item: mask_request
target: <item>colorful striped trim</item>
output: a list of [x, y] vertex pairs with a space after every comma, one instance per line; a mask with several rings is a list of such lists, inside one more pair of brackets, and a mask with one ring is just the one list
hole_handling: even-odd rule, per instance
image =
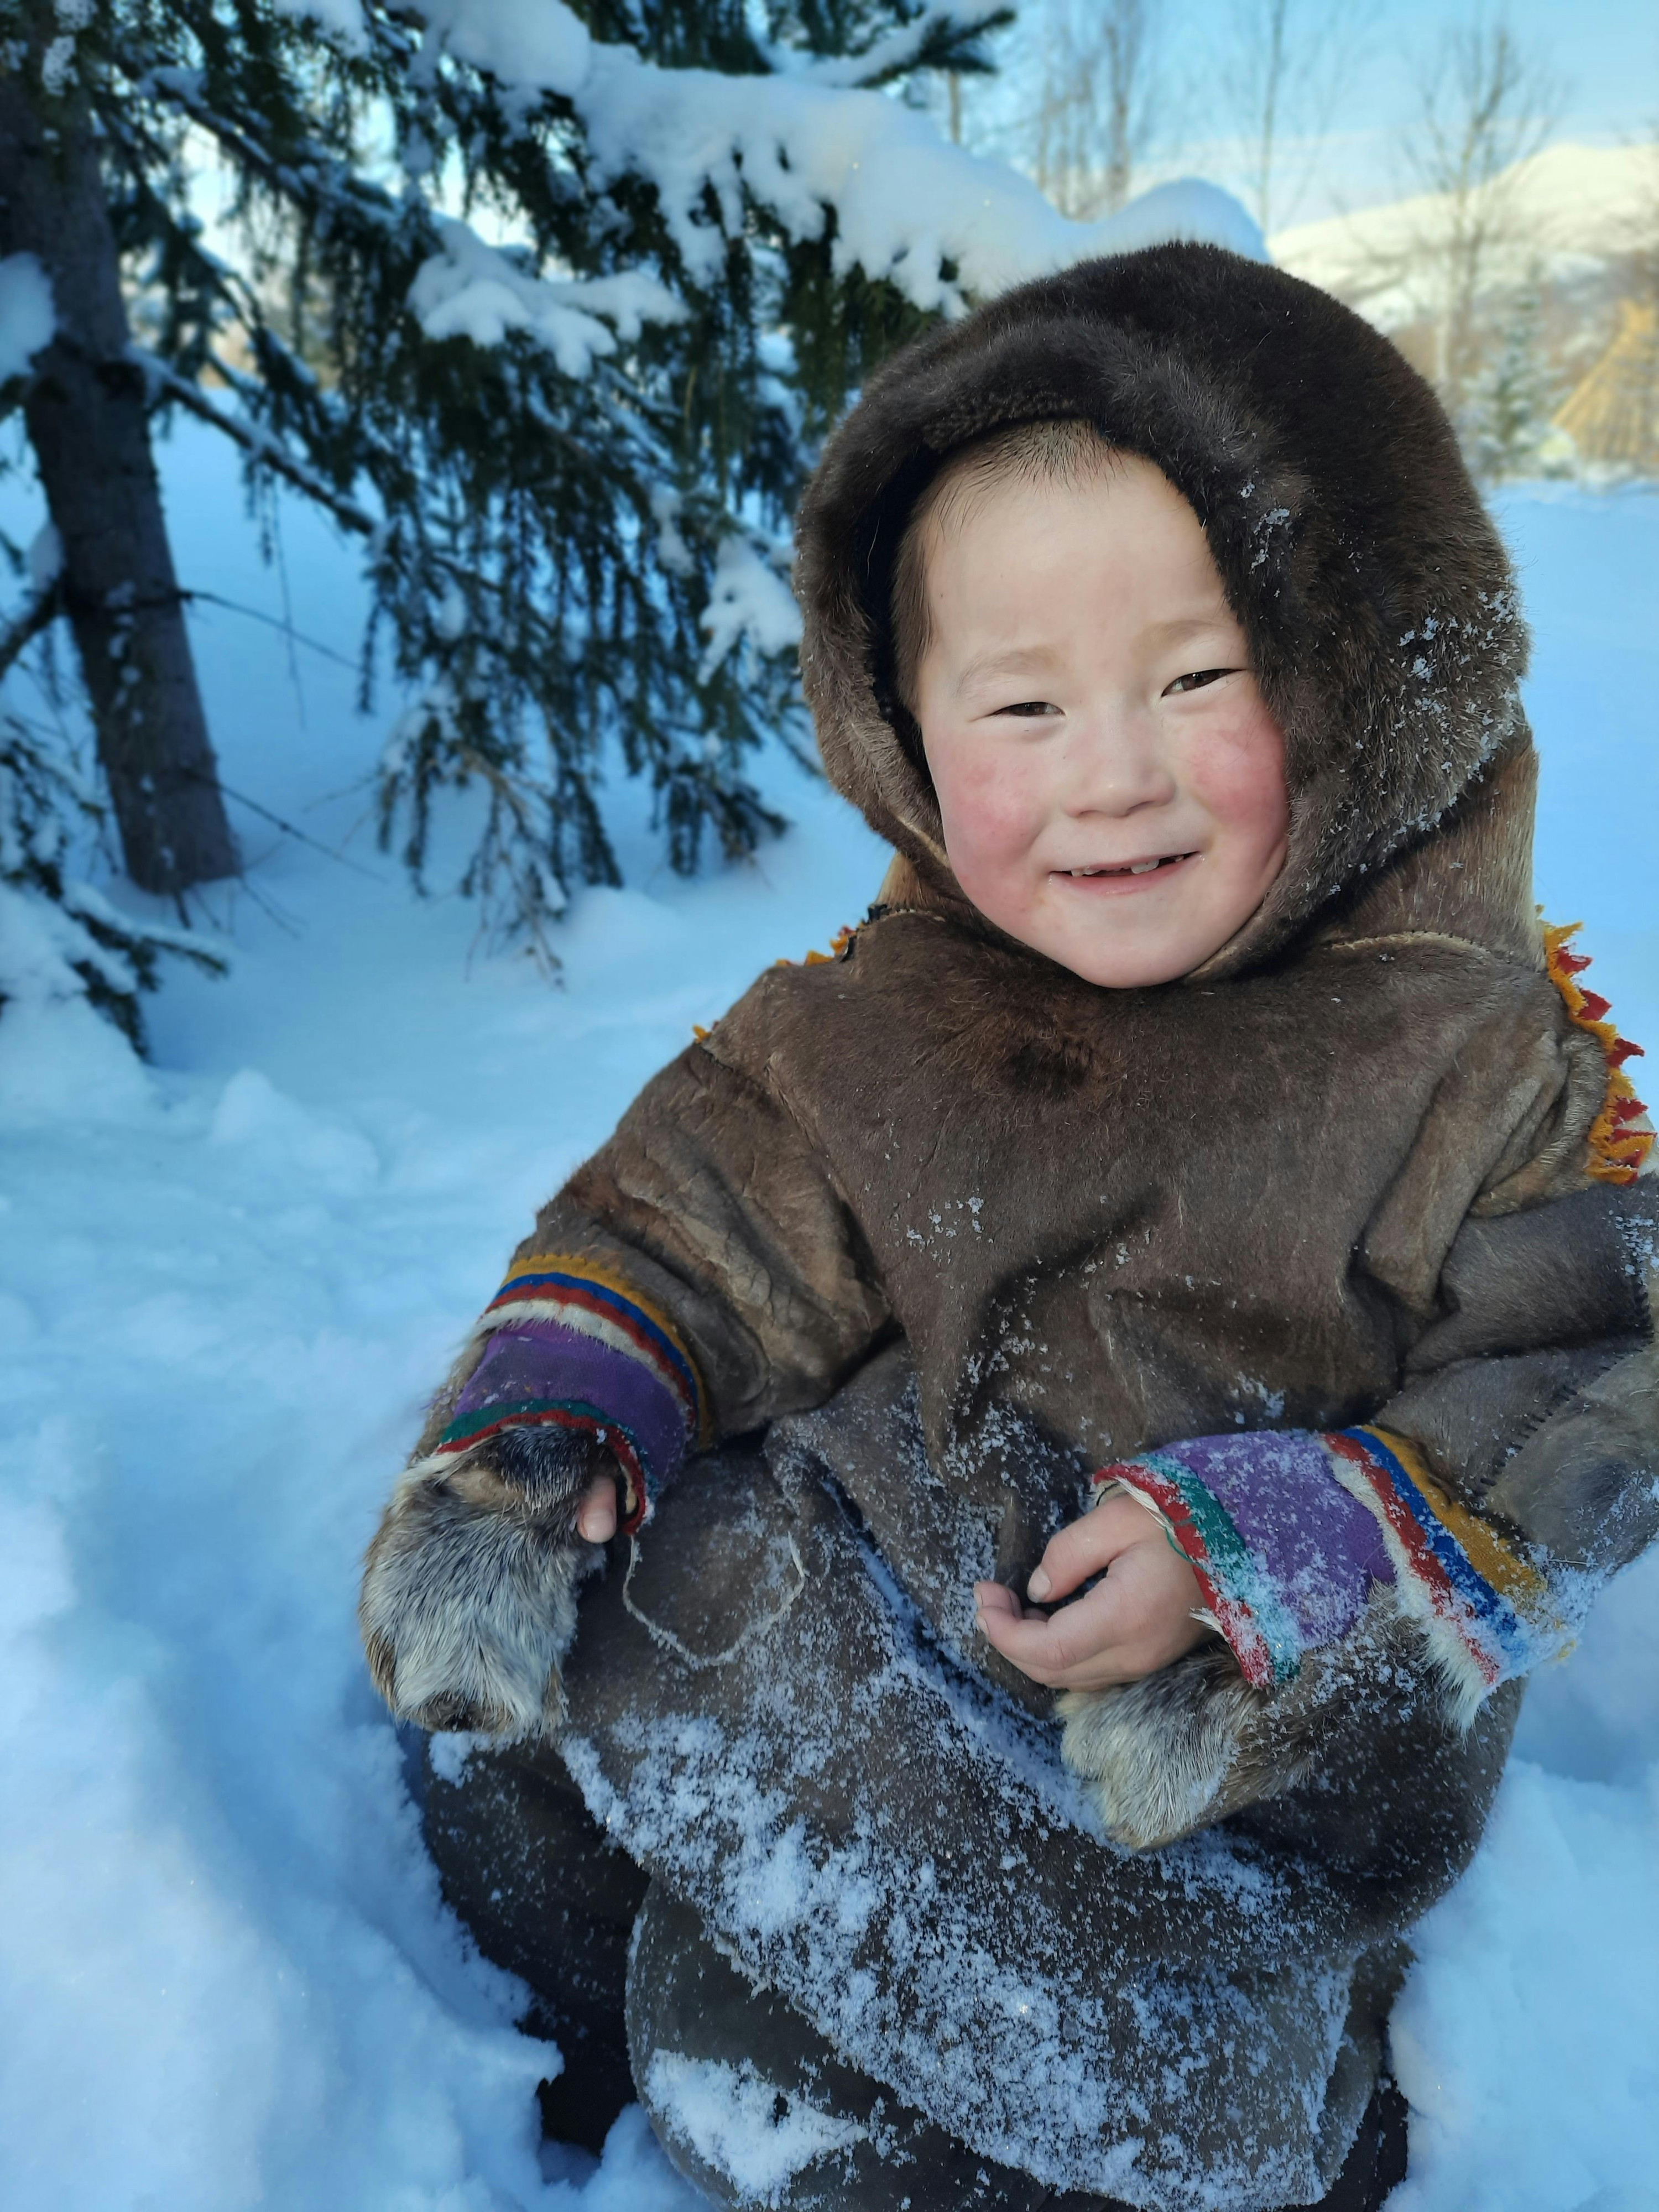
[[1638, 1178], [1654, 1148], [1656, 1134], [1646, 1117], [1648, 1110], [1623, 1070], [1626, 1060], [1644, 1055], [1643, 1048], [1620, 1036], [1609, 1016], [1610, 1003], [1599, 994], [1583, 988], [1575, 979], [1591, 964], [1589, 957], [1566, 950], [1583, 924], [1577, 923], [1543, 926], [1547, 973], [1564, 999], [1573, 1024], [1597, 1037], [1608, 1064], [1608, 1082], [1603, 1105], [1586, 1136], [1589, 1175], [1598, 1180], [1626, 1185]]
[[486, 1308], [480, 1326], [486, 1330], [518, 1318], [555, 1320], [644, 1361], [672, 1391], [683, 1408], [689, 1437], [702, 1449], [713, 1442], [712, 1421], [706, 1393], [695, 1358], [670, 1316], [646, 1299], [622, 1276], [576, 1255], [532, 1254], [515, 1262], [499, 1291]]
[[1409, 1441], [1388, 1432], [1361, 1427], [1325, 1436], [1336, 1479], [1376, 1516], [1400, 1576], [1401, 1594], [1416, 1593], [1419, 1610], [1441, 1633], [1437, 1646], [1461, 1677], [1474, 1704], [1498, 1682], [1528, 1670], [1548, 1650], [1560, 1650], [1567, 1639], [1542, 1577], [1490, 1528], [1449, 1498], [1433, 1480]]
[[626, 1494], [620, 1523], [621, 1534], [635, 1534], [648, 1516], [653, 1496], [642, 1455], [630, 1431], [598, 1407], [581, 1400], [534, 1399], [482, 1407], [458, 1418], [444, 1430], [431, 1455], [434, 1461], [455, 1456], [471, 1449], [501, 1431], [514, 1426], [554, 1425], [588, 1434], [613, 1455], [623, 1474]]
[[1270, 1688], [1294, 1679], [1300, 1668], [1303, 1644], [1299, 1626], [1218, 1498], [1199, 1478], [1170, 1454], [1155, 1452], [1101, 1470], [1092, 1478], [1097, 1487], [1116, 1484], [1154, 1504], [1172, 1542], [1192, 1565], [1213, 1622], [1232, 1650], [1246, 1680], [1257, 1688]]

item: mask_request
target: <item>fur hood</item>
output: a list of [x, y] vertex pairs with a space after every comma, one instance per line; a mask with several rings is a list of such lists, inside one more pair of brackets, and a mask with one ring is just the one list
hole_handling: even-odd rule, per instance
[[[803, 673], [830, 778], [938, 893], [954, 893], [917, 731], [894, 690], [888, 612], [893, 562], [908, 512], [946, 454], [988, 431], [1040, 416], [1085, 419], [1162, 470], [1196, 511], [1249, 645], [1264, 696], [1285, 736], [1293, 824], [1287, 865], [1255, 917], [1198, 973], [1208, 978], [1255, 963], [1403, 850], [1421, 847], [1461, 799], [1466, 814], [1498, 811], [1523, 839], [1531, 797], [1530, 745], [1517, 695], [1528, 651], [1509, 558], [1462, 461], [1449, 420], [1429, 387], [1383, 337], [1326, 294], [1280, 271], [1207, 245], [1173, 244], [1092, 261], [1018, 289], [908, 348], [883, 367], [830, 441], [799, 514], [796, 585], [804, 611]], [[1486, 773], [1500, 756], [1513, 769], [1495, 795]]]

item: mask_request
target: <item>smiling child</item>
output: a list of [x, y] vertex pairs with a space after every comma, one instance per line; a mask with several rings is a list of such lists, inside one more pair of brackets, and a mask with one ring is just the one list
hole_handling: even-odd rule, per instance
[[877, 904], [830, 957], [776, 966], [653, 1081], [538, 1218], [441, 1393], [368, 1555], [361, 1613], [374, 1677], [400, 1716], [476, 1736], [428, 1765], [425, 1829], [449, 1894], [490, 1954], [526, 1976], [565, 2065], [543, 2099], [549, 2126], [590, 2142], [635, 2092], [674, 2163], [719, 2203], [1019, 2212], [1375, 2207], [1405, 2170], [1404, 2106], [1388, 2080], [1387, 2024], [1414, 1920], [1457, 1878], [1481, 1834], [1528, 1668], [1566, 1646], [1596, 1584], [1652, 1539], [1659, 1510], [1652, 1140], [1620, 1064], [1627, 1053], [1531, 902], [1532, 747], [1517, 694], [1527, 648], [1508, 563], [1433, 395], [1380, 335], [1309, 286], [1212, 248], [1173, 246], [1091, 264], [1007, 295], [888, 363], [829, 444], [799, 523], [804, 675], [829, 775], [896, 849]]

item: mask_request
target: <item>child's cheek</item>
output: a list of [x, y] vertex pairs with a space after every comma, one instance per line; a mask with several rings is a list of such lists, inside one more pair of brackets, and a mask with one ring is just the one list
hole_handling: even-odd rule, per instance
[[1282, 735], [1259, 699], [1253, 698], [1230, 713], [1216, 715], [1192, 736], [1186, 781], [1190, 790], [1216, 822], [1253, 841], [1276, 842], [1289, 823]]
[[983, 884], [1018, 870], [1028, 854], [1044, 819], [1042, 796], [1030, 762], [1009, 748], [973, 748], [957, 759], [939, 792], [948, 848], [964, 890], [974, 895], [963, 870], [966, 869]]

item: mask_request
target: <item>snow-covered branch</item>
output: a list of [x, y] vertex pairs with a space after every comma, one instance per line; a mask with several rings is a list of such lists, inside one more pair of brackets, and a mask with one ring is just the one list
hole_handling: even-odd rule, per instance
[[0, 258], [0, 386], [28, 374], [33, 357], [52, 342], [57, 323], [50, 281], [35, 254], [21, 252]]
[[[591, 14], [614, 31], [600, 40], [563, 0], [276, 0], [227, 11], [214, 0], [146, 0], [140, 9], [94, 11], [73, 58], [96, 132], [149, 392], [230, 438], [261, 477], [297, 490], [367, 546], [372, 609], [362, 682], [382, 670], [416, 702], [383, 771], [381, 825], [420, 881], [434, 811], [459, 787], [487, 793], [488, 826], [460, 884], [535, 934], [566, 886], [617, 878], [600, 801], [607, 759], [647, 781], [674, 866], [692, 867], [708, 834], [729, 854], [748, 851], [775, 822], [744, 771], [755, 751], [805, 731], [793, 651], [799, 624], [780, 550], [821, 433], [885, 354], [972, 301], [1091, 254], [1185, 237], [1261, 250], [1238, 204], [1205, 185], [1170, 186], [1097, 223], [1067, 220], [1025, 177], [955, 146], [891, 89], [923, 71], [983, 67], [977, 40], [1006, 16], [1005, 0], [860, 0], [810, 12], [744, 6], [644, 0]], [[213, 225], [203, 222], [195, 181], [204, 163], [232, 184]]]
[[835, 270], [889, 280], [919, 309], [947, 312], [1087, 257], [1178, 237], [1212, 242], [1259, 258], [1266, 253], [1259, 230], [1237, 201], [1214, 186], [1190, 182], [1164, 186], [1115, 214], [1082, 223], [1060, 214], [1026, 177], [945, 141], [926, 116], [880, 93], [831, 82], [823, 64], [772, 76], [658, 67], [629, 47], [595, 41], [561, 0], [540, 0], [533, 10], [488, 0], [428, 0], [420, 13], [449, 52], [523, 98], [547, 93], [569, 101], [580, 116], [599, 181], [636, 174], [654, 187], [669, 233], [695, 283], [718, 283], [729, 240], [742, 231], [746, 194], [798, 240], [821, 239], [833, 216]]
[[796, 50], [770, 45], [763, 49], [777, 74], [830, 88], [875, 88], [928, 64], [933, 54], [944, 46], [966, 44], [1010, 19], [1011, 7], [963, 3], [963, 0], [940, 0], [912, 22], [892, 29], [864, 48], [841, 57], [804, 57]]
[[518, 258], [487, 244], [463, 221], [441, 218], [436, 225], [442, 250], [421, 266], [410, 290], [408, 303], [429, 338], [465, 336], [479, 345], [499, 344], [509, 330], [522, 329], [550, 351], [563, 374], [573, 378], [586, 376], [596, 357], [614, 353], [618, 342], [636, 338], [644, 325], [682, 322], [689, 313], [684, 303], [656, 279], [638, 270], [599, 278], [561, 280], [539, 277]]

